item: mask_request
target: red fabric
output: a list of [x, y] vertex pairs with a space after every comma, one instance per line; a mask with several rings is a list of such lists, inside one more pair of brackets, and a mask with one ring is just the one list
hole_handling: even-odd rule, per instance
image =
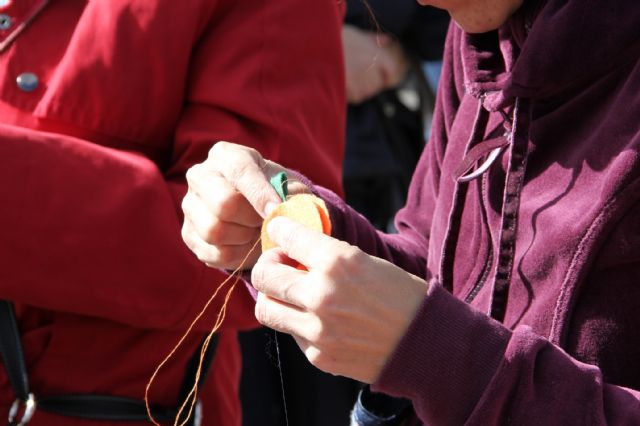
[[[16, 302], [32, 390], [38, 397], [67, 393], [98, 393], [141, 398], [150, 374], [175, 343], [224, 276], [201, 265], [180, 241], [181, 213], [179, 204], [185, 191], [184, 173], [190, 166], [203, 160], [215, 140], [229, 140], [255, 147], [267, 157], [304, 172], [315, 180], [339, 191], [342, 156], [344, 93], [339, 33], [341, 8], [334, 0], [310, 2], [301, 9], [299, 1], [195, 0], [188, 3], [156, 0], [52, 1], [0, 54], [0, 217], [3, 228], [0, 249], [0, 298]], [[240, 362], [235, 330], [254, 327], [253, 302], [239, 287], [231, 301], [213, 368], [204, 395], [205, 425], [240, 425], [240, 407], [237, 398]], [[221, 306], [214, 303], [190, 339], [159, 376], [152, 395], [154, 404], [175, 405], [186, 362]], [[38, 412], [30, 426], [92, 424], [89, 420], [73, 420]], [[14, 398], [4, 370], [0, 368], [0, 418]], [[39, 76], [39, 87], [30, 94], [19, 89], [15, 77], [26, 71]], [[23, 2], [15, 2], [4, 12], [10, 14]]]

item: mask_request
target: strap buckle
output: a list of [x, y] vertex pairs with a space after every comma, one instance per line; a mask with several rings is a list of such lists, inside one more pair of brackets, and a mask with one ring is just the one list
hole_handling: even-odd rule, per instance
[[196, 403], [194, 412], [193, 417], [193, 426], [201, 426], [202, 424], [203, 413], [202, 410], [202, 404], [200, 399], [198, 399]]
[[[26, 402], [19, 399], [16, 399], [13, 403], [9, 411], [8, 418], [8, 426], [22, 426], [26, 425], [30, 421], [34, 414], [36, 409], [36, 401], [33, 393], [29, 393]], [[24, 411], [19, 422], [15, 424], [16, 417], [19, 411], [21, 406], [24, 406]]]

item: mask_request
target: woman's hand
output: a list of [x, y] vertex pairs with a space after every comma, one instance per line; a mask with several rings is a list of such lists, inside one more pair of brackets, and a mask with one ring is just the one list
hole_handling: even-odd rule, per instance
[[[257, 319], [264, 325], [292, 335], [311, 363], [324, 371], [353, 378], [370, 384], [377, 379], [382, 368], [409, 326], [426, 294], [428, 286], [424, 281], [383, 260], [368, 255], [355, 247], [304, 227], [286, 218], [275, 218], [268, 225], [269, 236], [280, 246], [264, 253], [253, 269], [252, 281], [259, 294], [255, 310]], [[307, 270], [297, 269], [296, 264], [302, 264]]]
[[[201, 261], [212, 267], [231, 269], [237, 268], [258, 239], [263, 218], [272, 207], [282, 201], [268, 181], [271, 176], [286, 169], [275, 163], [266, 160], [254, 149], [226, 142], [217, 142], [210, 151], [207, 160], [200, 164], [194, 166], [187, 172], [188, 192], [183, 200], [182, 207], [185, 216], [182, 231], [183, 240]], [[289, 183], [290, 194], [308, 192], [307, 188], [299, 182]], [[250, 269], [259, 256], [261, 248], [257, 247], [245, 263], [245, 269]]]

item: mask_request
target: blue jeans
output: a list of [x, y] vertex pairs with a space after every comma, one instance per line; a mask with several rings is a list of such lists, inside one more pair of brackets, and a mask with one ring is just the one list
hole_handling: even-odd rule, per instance
[[411, 402], [405, 399], [391, 397], [387, 395], [371, 392], [369, 386], [365, 386], [360, 392], [357, 400], [351, 415], [351, 426], [401, 426], [411, 412]]

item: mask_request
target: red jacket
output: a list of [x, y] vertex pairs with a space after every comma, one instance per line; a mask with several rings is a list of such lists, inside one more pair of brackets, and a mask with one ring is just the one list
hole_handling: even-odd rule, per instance
[[[182, 243], [180, 202], [185, 191], [184, 174], [191, 165], [204, 159], [214, 140], [229, 140], [257, 148], [266, 157], [298, 169], [332, 188], [339, 189], [343, 141], [344, 88], [339, 33], [342, 14], [335, 0], [301, 3], [293, 0], [268, 1], [192, 0], [187, 3], [167, 0], [51, 1], [37, 14], [43, 0], [15, 0], [0, 12], [11, 17], [11, 27], [0, 32], [0, 221], [3, 225], [0, 247], [0, 297], [16, 303], [31, 387], [36, 397], [75, 393], [94, 393], [141, 398], [150, 375], [171, 348], [224, 276], [203, 266]], [[254, 326], [253, 305], [245, 291], [235, 291], [204, 395], [204, 425], [240, 425], [240, 408], [237, 396], [240, 362], [235, 330]], [[195, 333], [161, 373], [151, 394], [154, 403], [175, 407], [186, 362], [219, 311], [220, 303], [212, 305]], [[90, 421], [64, 418], [38, 411], [30, 426], [94, 424]], [[0, 367], [0, 420], [14, 399], [4, 369]], [[33, 92], [33, 78], [25, 84], [24, 72], [34, 73], [39, 83]]]

